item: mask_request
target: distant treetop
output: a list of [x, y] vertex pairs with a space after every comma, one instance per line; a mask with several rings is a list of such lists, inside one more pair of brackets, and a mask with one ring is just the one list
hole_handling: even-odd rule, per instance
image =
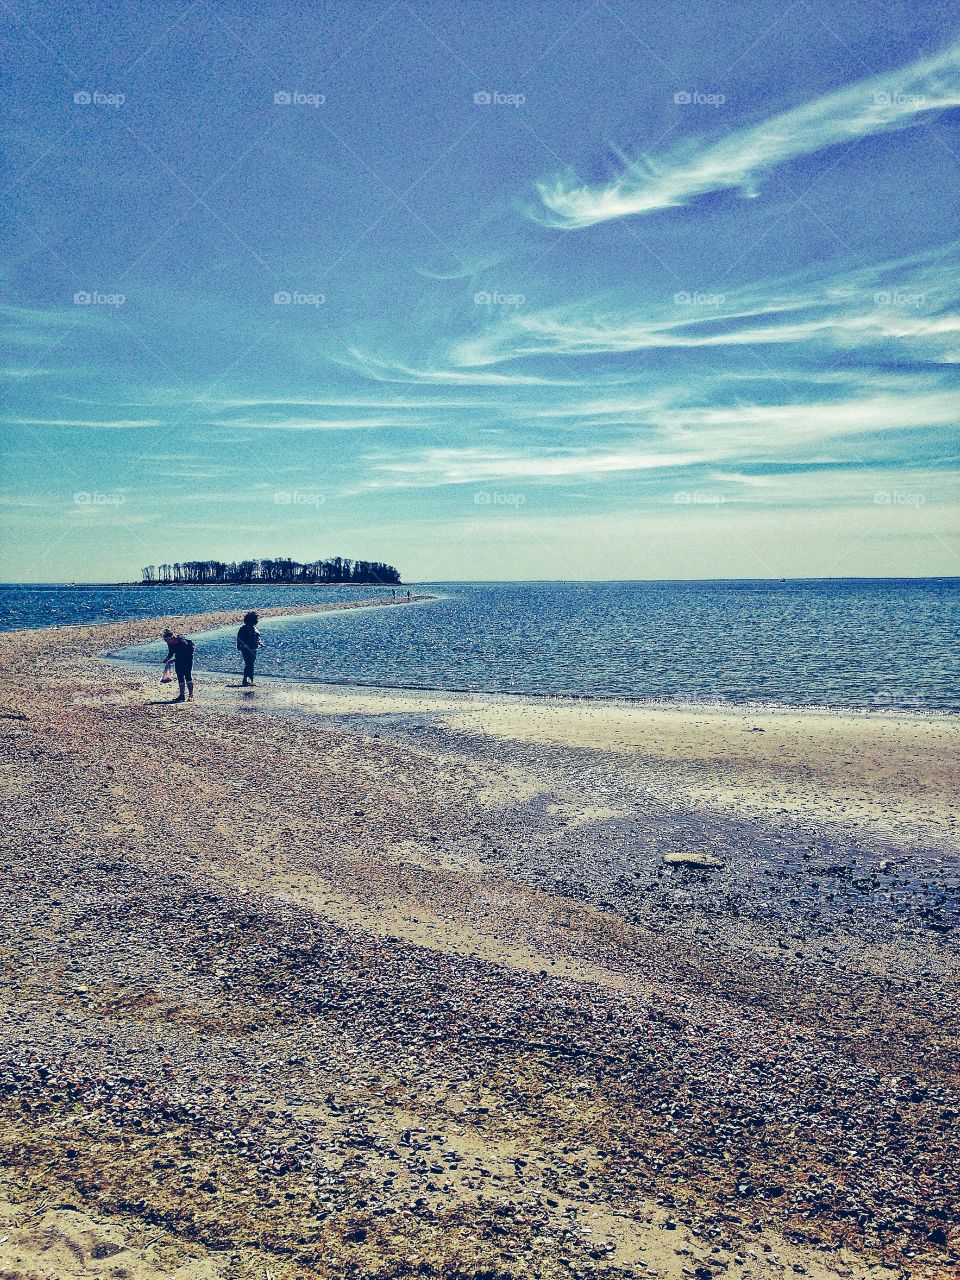
[[397, 568], [381, 562], [354, 561], [340, 557], [303, 564], [285, 556], [274, 559], [250, 560], [229, 563], [216, 560], [199, 560], [147, 566], [142, 569], [142, 584], [244, 584], [253, 583], [276, 584], [336, 584], [359, 583], [392, 585], [401, 582]]

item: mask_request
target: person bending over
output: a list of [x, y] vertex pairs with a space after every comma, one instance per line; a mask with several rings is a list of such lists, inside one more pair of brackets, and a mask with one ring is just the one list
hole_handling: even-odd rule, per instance
[[243, 624], [240, 628], [237, 635], [237, 647], [244, 659], [244, 669], [242, 686], [253, 685], [254, 681], [254, 668], [257, 652], [262, 646], [260, 635], [257, 625], [259, 618], [255, 611], [249, 611], [244, 615]]
[[194, 697], [194, 684], [192, 676], [192, 670], [194, 654], [194, 642], [187, 637], [177, 634], [166, 628], [162, 634], [168, 645], [168, 650], [164, 663], [165, 667], [172, 661], [179, 686], [179, 695], [174, 701], [181, 702], [185, 700], [185, 686], [191, 702]]

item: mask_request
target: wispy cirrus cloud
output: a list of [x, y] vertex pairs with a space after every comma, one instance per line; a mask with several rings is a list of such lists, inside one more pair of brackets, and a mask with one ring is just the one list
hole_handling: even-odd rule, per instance
[[852, 349], [894, 341], [909, 346], [924, 347], [928, 356], [947, 363], [960, 362], [960, 315], [948, 314], [928, 316], [894, 311], [862, 303], [859, 311], [845, 311], [812, 298], [801, 310], [820, 313], [795, 316], [789, 304], [760, 312], [702, 316], [680, 320], [669, 318], [654, 320], [628, 315], [578, 315], [575, 310], [533, 314], [515, 320], [496, 333], [458, 343], [453, 350], [454, 359], [468, 365], [490, 363], [527, 356], [553, 354], [569, 356], [675, 348], [700, 348], [821, 342]]
[[373, 459], [378, 475], [369, 481], [369, 488], [408, 487], [429, 487], [506, 480], [521, 481], [582, 478], [620, 472], [635, 472], [679, 467], [706, 460], [683, 451], [659, 452], [639, 447], [621, 450], [532, 451], [468, 447], [426, 449], [400, 460]]
[[0, 380], [15, 381], [33, 379], [40, 377], [50, 377], [61, 371], [41, 367], [7, 366], [0, 369]]
[[[871, 436], [869, 452], [879, 454], [876, 438], [908, 430], [936, 428], [955, 424], [960, 416], [960, 390], [941, 390], [918, 394], [880, 393], [821, 402], [802, 401], [763, 405], [660, 408], [648, 410], [644, 422], [631, 431], [622, 431], [616, 444], [485, 447], [475, 446], [422, 448], [397, 459], [394, 455], [369, 454], [365, 460], [371, 471], [364, 489], [429, 488], [500, 481], [560, 483], [647, 472], [677, 478], [705, 467], [737, 468], [752, 465], [791, 467], [814, 464], [856, 469], [864, 467], [860, 440]], [[735, 473], [726, 480], [737, 481]]]
[[14, 345], [31, 346], [43, 346], [48, 345], [52, 334], [58, 331], [72, 328], [85, 318], [89, 321], [91, 312], [75, 308], [31, 306], [5, 304], [0, 307], [0, 315], [6, 327], [4, 333], [6, 341]]
[[453, 366], [484, 366], [522, 357], [543, 355], [576, 356], [676, 348], [726, 348], [751, 345], [818, 344], [851, 351], [895, 343], [900, 356], [909, 351], [939, 363], [960, 363], [960, 273], [953, 244], [916, 258], [890, 262], [822, 279], [813, 276], [787, 281], [762, 282], [708, 297], [707, 304], [697, 302], [696, 295], [676, 294], [673, 300], [641, 308], [615, 305], [608, 301], [580, 300], [550, 309], [515, 313], [452, 346], [450, 356]]
[[362, 417], [323, 418], [319, 417], [232, 418], [212, 419], [209, 425], [250, 430], [300, 431], [346, 431], [411, 427], [424, 427], [432, 425], [432, 420], [423, 415], [378, 415]]
[[357, 348], [351, 348], [348, 356], [341, 359], [341, 363], [379, 382], [396, 382], [426, 385], [469, 386], [580, 386], [578, 379], [559, 379], [530, 374], [499, 373], [460, 368], [444, 367], [429, 368], [412, 366], [398, 360], [376, 357]]
[[536, 184], [542, 206], [530, 210], [532, 219], [558, 228], [575, 229], [610, 220], [679, 206], [708, 193], [734, 189], [749, 197], [756, 194], [761, 179], [772, 169], [793, 159], [878, 133], [907, 128], [933, 112], [960, 105], [960, 43], [939, 53], [859, 82], [711, 142], [684, 145], [660, 159], [645, 157], [631, 162], [611, 184], [594, 186], [579, 183], [572, 173]]
[[734, 447], [734, 451], [759, 456], [797, 448], [807, 450], [828, 440], [871, 433], [940, 426], [954, 424], [960, 417], [960, 389], [907, 395], [879, 394], [832, 401], [783, 403], [779, 404], [694, 407], [663, 411], [653, 417], [654, 423], [671, 435], [682, 434], [700, 441], [713, 436]]
[[37, 418], [9, 416], [0, 420], [0, 426], [74, 428], [117, 430], [156, 427], [162, 425], [161, 419], [103, 419]]
[[321, 409], [334, 408], [354, 408], [367, 411], [402, 409], [457, 409], [475, 407], [485, 407], [489, 402], [484, 399], [450, 399], [437, 397], [381, 396], [362, 396], [339, 395], [322, 397], [306, 396], [283, 396], [279, 397], [259, 396], [245, 396], [223, 397], [213, 401], [206, 397], [200, 399], [200, 403], [206, 406], [215, 405], [222, 409], [283, 409], [292, 407]]

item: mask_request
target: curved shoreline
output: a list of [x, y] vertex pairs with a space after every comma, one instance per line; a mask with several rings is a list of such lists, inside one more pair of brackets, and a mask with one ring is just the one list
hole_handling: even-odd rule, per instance
[[[634, 707], [644, 710], [684, 711], [773, 715], [781, 713], [791, 715], [878, 717], [912, 720], [960, 718], [960, 709], [776, 702], [751, 699], [700, 699], [681, 697], [673, 698], [618, 694], [589, 694], [530, 689], [507, 690], [455, 685], [397, 684], [386, 681], [329, 680], [300, 673], [289, 675], [259, 673], [257, 680], [296, 687], [317, 685], [336, 689], [381, 690], [428, 694], [544, 701], [566, 704], [593, 704]], [[351, 609], [433, 601], [444, 598], [432, 593], [413, 596], [411, 601], [359, 601], [349, 605], [333, 604], [306, 606], [293, 610], [280, 607], [259, 610], [261, 617], [280, 620]], [[101, 656], [131, 669], [148, 669], [142, 660], [125, 658], [117, 652], [105, 651]], [[205, 675], [230, 676], [234, 672], [228, 667], [204, 667], [198, 664], [194, 668]], [[203, 635], [226, 629], [229, 624], [216, 621], [199, 629], [197, 634]], [[221, 619], [225, 611], [217, 611], [204, 615], [193, 615], [192, 620]], [[157, 617], [154, 622], [161, 625], [167, 620]], [[120, 647], [136, 647], [141, 641]]]
[[[84, 641], [88, 638], [87, 633], [108, 631], [117, 633], [117, 638], [109, 640], [109, 646], [128, 647], [160, 640], [164, 626], [178, 626], [188, 632], [199, 632], [237, 625], [242, 617], [242, 607], [190, 614], [178, 613], [160, 614], [147, 617], [131, 617], [108, 621], [101, 620], [75, 623], [53, 623], [31, 628], [14, 628], [0, 632], [0, 644], [8, 637], [63, 637], [64, 633], [81, 633]], [[284, 605], [260, 607], [256, 610], [261, 618], [280, 618], [372, 608], [395, 608], [407, 604], [406, 600], [367, 599], [349, 602], [312, 603], [299, 606]], [[428, 594], [412, 596], [411, 603], [439, 598]], [[40, 639], [36, 648], [50, 648]], [[101, 650], [102, 656], [108, 656], [107, 650]], [[95, 642], [95, 634], [89, 638]]]
[[[410, 600], [389, 600], [381, 599], [357, 601], [350, 603], [331, 602], [323, 604], [306, 605], [291, 609], [286, 606], [265, 607], [255, 610], [261, 620], [283, 621], [329, 613], [343, 613], [361, 609], [385, 607], [392, 608], [431, 601], [440, 598], [431, 594], [413, 595]], [[217, 610], [204, 615], [189, 615], [194, 620], [230, 618], [228, 622], [217, 621], [210, 625], [188, 629], [198, 637], [231, 631], [241, 616], [238, 610]], [[141, 666], [146, 664], [132, 660], [124, 659], [119, 653], [104, 651], [99, 656], [131, 666]], [[136, 620], [157, 625], [168, 625], [168, 620], [162, 617]], [[108, 623], [88, 625], [121, 625]], [[124, 644], [125, 648], [139, 646]], [[218, 669], [206, 668], [209, 673]], [[228, 670], [220, 674], [231, 674]]]
[[[329, 680], [301, 674], [283, 675], [257, 673], [258, 681], [296, 687], [324, 686], [333, 689], [364, 690], [433, 695], [457, 695], [476, 698], [575, 704], [634, 707], [640, 710], [662, 710], [670, 712], [733, 713], [740, 711], [757, 715], [798, 715], [879, 718], [913, 720], [960, 719], [960, 710], [934, 708], [849, 706], [841, 704], [806, 704], [749, 700], [710, 700], [657, 698], [614, 694], [605, 695], [531, 690], [502, 690], [471, 686], [412, 684], [351, 680]], [[106, 652], [101, 656], [132, 669], [146, 669], [146, 663]], [[229, 677], [235, 672], [225, 667], [196, 667], [204, 675]]]
[[[350, 717], [403, 717], [413, 723], [429, 718], [456, 735], [592, 754], [607, 752], [625, 760], [649, 760], [670, 773], [659, 794], [669, 804], [672, 789], [680, 786], [693, 804], [710, 811], [730, 810], [764, 821], [780, 812], [820, 824], [847, 825], [872, 838], [886, 833], [911, 842], [956, 848], [960, 839], [954, 808], [954, 777], [960, 775], [960, 717], [931, 713], [750, 705], [665, 704], [634, 701], [338, 684], [261, 676], [254, 690], [233, 693], [230, 674], [198, 670], [198, 707], [232, 716], [253, 711], [339, 720]], [[153, 640], [167, 621], [195, 632], [237, 623], [237, 612], [230, 610], [163, 619], [129, 619], [109, 624], [0, 633], [0, 655], [6, 642], [26, 651], [28, 670], [54, 665], [58, 680], [86, 680], [92, 656], [109, 672], [130, 673], [121, 700], [131, 711], [157, 698], [152, 666], [101, 656], [105, 632], [114, 648]], [[359, 601], [345, 606], [340, 603], [264, 609], [264, 617], [290, 617], [359, 608], [400, 607], [384, 601]], [[7, 660], [4, 669], [13, 676], [16, 665]]]
[[[14, 632], [62, 631], [80, 627], [113, 626], [128, 622], [158, 623], [191, 622], [208, 618], [221, 618], [231, 621], [240, 619], [248, 606], [248, 601], [242, 600], [228, 608], [212, 610], [208, 609], [200, 613], [159, 613], [148, 615], [126, 615], [115, 618], [75, 619], [71, 621], [44, 622], [34, 626], [10, 627], [0, 630], [0, 636]], [[396, 601], [379, 597], [353, 600], [317, 602], [300, 605], [293, 604], [253, 606], [264, 617], [282, 615], [296, 616], [304, 613], [340, 610], [407, 603], [402, 597]], [[414, 593], [413, 600], [440, 599], [438, 595], [431, 593]], [[91, 591], [100, 589], [97, 584], [90, 584]], [[182, 586], [193, 585], [199, 588], [201, 584], [181, 584]], [[298, 590], [311, 590], [306, 586]]]

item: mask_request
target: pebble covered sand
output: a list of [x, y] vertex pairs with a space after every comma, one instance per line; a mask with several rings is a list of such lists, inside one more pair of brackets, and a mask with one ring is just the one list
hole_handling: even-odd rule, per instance
[[960, 1275], [957, 945], [960, 851], [953, 803], [960, 762], [958, 719], [698, 709], [285, 685], [198, 674], [198, 702], [173, 706], [157, 679], [97, 655], [156, 636], [165, 621], [191, 631], [235, 621], [231, 614], [0, 635], [4, 832], [0, 951], [0, 1280], [331, 1280], [335, 1277], [568, 1278], [943, 1280]]

